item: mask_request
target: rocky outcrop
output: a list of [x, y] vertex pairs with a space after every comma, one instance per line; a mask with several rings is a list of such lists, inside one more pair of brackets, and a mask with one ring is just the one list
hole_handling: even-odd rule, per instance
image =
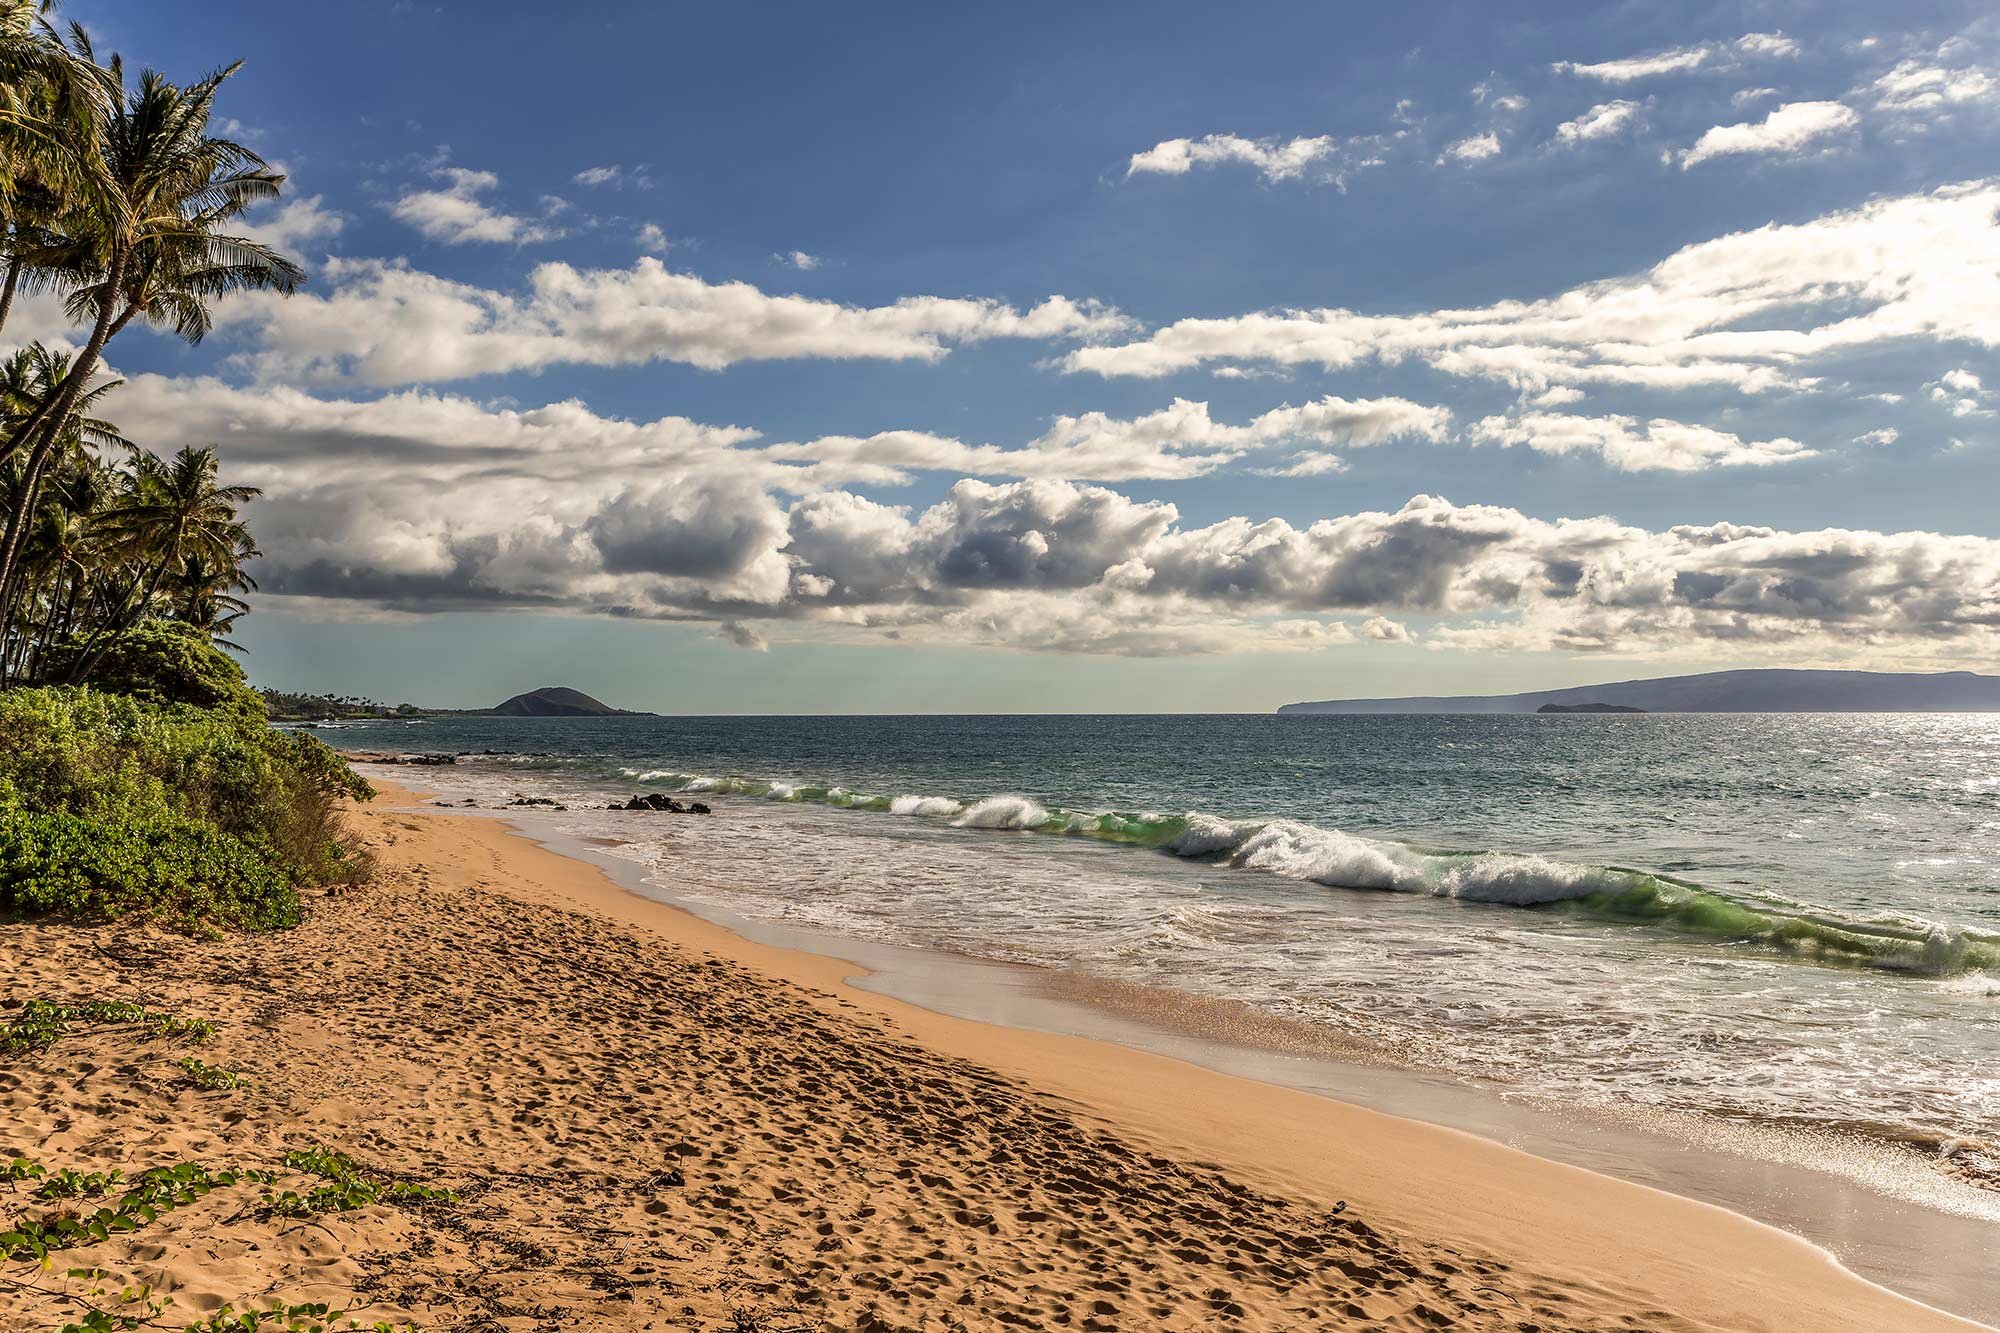
[[390, 753], [368, 752], [342, 752], [342, 757], [350, 762], [360, 762], [390, 765], [419, 766], [441, 766], [456, 765], [458, 758], [457, 754], [443, 753]]
[[606, 809], [706, 815], [711, 813], [710, 807], [700, 802], [682, 803], [665, 794], [655, 793], [634, 796], [624, 804], [612, 803]]

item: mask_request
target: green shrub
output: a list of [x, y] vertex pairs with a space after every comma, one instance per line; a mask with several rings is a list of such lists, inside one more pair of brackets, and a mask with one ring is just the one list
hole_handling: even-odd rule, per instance
[[[156, 705], [187, 704], [206, 709], [253, 712], [262, 719], [266, 711], [261, 695], [249, 687], [242, 668], [198, 630], [179, 622], [149, 619], [121, 633], [96, 649], [96, 656], [76, 683], [106, 692], [128, 695]], [[53, 681], [71, 680], [76, 658], [83, 655], [85, 646], [72, 644], [54, 649], [42, 678]]]
[[[29, 999], [13, 1010], [14, 1017], [0, 1024], [0, 1056], [45, 1049], [67, 1034], [71, 1023], [98, 1024], [143, 1024], [151, 1027], [155, 1036], [183, 1042], [203, 1043], [215, 1034], [211, 1020], [154, 1012], [137, 1002], [93, 1000], [71, 1005], [43, 999]], [[0, 1181], [8, 1178], [0, 1172]]]
[[123, 823], [59, 813], [37, 814], [18, 811], [0, 813], [0, 905], [22, 912], [109, 918], [155, 911], [184, 922], [209, 921], [242, 929], [266, 929], [294, 925], [300, 918], [299, 898], [293, 885], [251, 846], [211, 825], [168, 816]]
[[307, 1193], [266, 1191], [263, 1202], [276, 1215], [298, 1217], [367, 1207], [377, 1203], [408, 1205], [457, 1202], [457, 1196], [449, 1190], [398, 1179], [362, 1166], [349, 1156], [325, 1145], [289, 1151], [282, 1160], [286, 1169], [322, 1177], [330, 1183], [311, 1187]]
[[[197, 1324], [188, 1325], [185, 1333], [333, 1333], [337, 1330], [361, 1330], [365, 1333], [415, 1333], [416, 1325], [406, 1322], [399, 1324], [378, 1320], [364, 1326], [341, 1309], [332, 1308], [326, 1303], [293, 1304], [274, 1300], [260, 1308], [255, 1307], [239, 1312], [227, 1304]], [[94, 1328], [80, 1328], [79, 1333], [98, 1333]]]
[[187, 922], [210, 921], [249, 929], [288, 925], [298, 921], [298, 887], [357, 880], [367, 869], [347, 844], [338, 813], [343, 798], [368, 799], [373, 790], [316, 737], [269, 728], [259, 702], [209, 709], [186, 704], [163, 705], [86, 688], [27, 688], [0, 692], [0, 910], [100, 916], [159, 911]]
[[158, 1167], [140, 1173], [113, 1203], [89, 1211], [65, 1205], [43, 1213], [18, 1215], [8, 1229], [0, 1232], [0, 1260], [44, 1264], [54, 1252], [101, 1243], [114, 1235], [129, 1234], [155, 1222], [162, 1214], [196, 1201], [216, 1189], [250, 1181], [268, 1185], [276, 1178], [272, 1172], [243, 1169], [212, 1171], [199, 1162], [183, 1161], [168, 1167]]
[[188, 1081], [197, 1088], [210, 1091], [235, 1090], [246, 1085], [242, 1073], [204, 1063], [194, 1056], [186, 1056], [179, 1061], [179, 1065]]

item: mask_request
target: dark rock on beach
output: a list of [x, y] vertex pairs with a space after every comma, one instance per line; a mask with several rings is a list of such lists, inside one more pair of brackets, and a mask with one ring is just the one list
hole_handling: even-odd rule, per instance
[[342, 757], [352, 762], [361, 762], [408, 766], [441, 766], [456, 765], [458, 758], [457, 754], [443, 753], [392, 753], [370, 752], [343, 752]]
[[664, 794], [653, 793], [634, 796], [621, 806], [614, 803], [606, 808], [638, 811], [644, 810], [678, 814], [708, 814], [712, 811], [704, 803], [694, 802], [683, 804]]

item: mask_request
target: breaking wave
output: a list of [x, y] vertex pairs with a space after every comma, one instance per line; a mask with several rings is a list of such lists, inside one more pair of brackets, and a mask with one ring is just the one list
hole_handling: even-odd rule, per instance
[[961, 829], [1082, 837], [1158, 850], [1167, 854], [1344, 890], [1385, 891], [1559, 913], [1595, 921], [1647, 927], [1681, 936], [1757, 946], [1777, 954], [1821, 963], [1861, 966], [1934, 978], [2000, 974], [2000, 937], [1919, 922], [1846, 921], [1812, 913], [1811, 909], [1745, 901], [1672, 877], [1619, 866], [1572, 863], [1538, 855], [1489, 850], [1431, 850], [1288, 819], [1235, 821], [1201, 813], [1068, 810], [1021, 795], [998, 794], [971, 801], [936, 795], [882, 795], [825, 785], [653, 770], [622, 769], [623, 775], [679, 792], [742, 796], [939, 820]]
[[964, 808], [960, 802], [944, 797], [910, 795], [892, 798], [889, 809], [891, 813], [900, 815], [946, 817], [959, 814]]

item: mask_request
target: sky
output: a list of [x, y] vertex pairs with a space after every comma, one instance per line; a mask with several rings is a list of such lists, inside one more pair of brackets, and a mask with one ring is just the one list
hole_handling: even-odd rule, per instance
[[[315, 6], [79, 0], [64, 9], [109, 50], [183, 80], [242, 57], [219, 103], [228, 131], [289, 173], [285, 198], [246, 224], [308, 267], [299, 296], [232, 298], [198, 348], [134, 329], [109, 349], [125, 384], [105, 413], [150, 448], [216, 442], [230, 479], [258, 485], [259, 596], [239, 636], [258, 684], [465, 707], [551, 683], [663, 712], [1259, 711], [1293, 699], [1525, 689], [1758, 664], [1992, 670], [2000, 663], [2000, 21], [1985, 4], [1036, 5], [349, 3]], [[47, 304], [8, 329], [61, 336]]]

